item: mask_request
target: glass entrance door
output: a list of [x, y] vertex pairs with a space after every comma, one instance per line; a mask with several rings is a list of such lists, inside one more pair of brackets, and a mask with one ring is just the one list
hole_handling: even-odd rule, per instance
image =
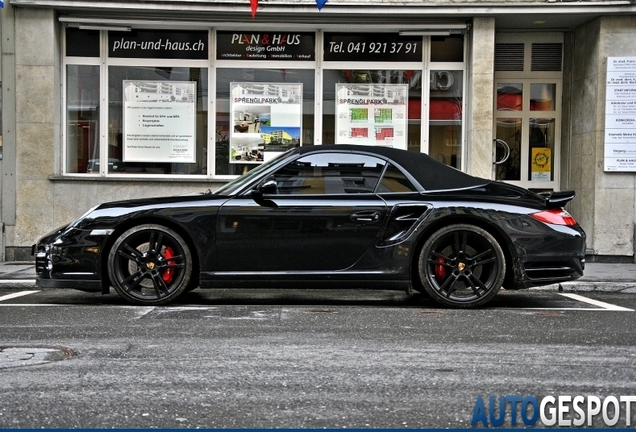
[[531, 189], [558, 189], [559, 176], [560, 120], [559, 116], [560, 108], [559, 104], [561, 92], [560, 82], [555, 81], [523, 79], [496, 80], [496, 91], [494, 137], [495, 135], [493, 174], [494, 179], [513, 183]]

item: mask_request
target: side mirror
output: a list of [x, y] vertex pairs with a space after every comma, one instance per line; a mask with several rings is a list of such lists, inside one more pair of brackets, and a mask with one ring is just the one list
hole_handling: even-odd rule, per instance
[[258, 186], [257, 190], [260, 194], [264, 195], [271, 194], [276, 194], [278, 186], [276, 180], [272, 179], [269, 179], [265, 181], [265, 182]]
[[264, 194], [275, 194], [277, 190], [277, 182], [273, 179], [268, 179], [263, 183], [256, 187], [252, 192], [252, 197], [255, 202], [260, 205], [266, 207], [277, 208], [278, 206], [274, 201], [264, 198]]

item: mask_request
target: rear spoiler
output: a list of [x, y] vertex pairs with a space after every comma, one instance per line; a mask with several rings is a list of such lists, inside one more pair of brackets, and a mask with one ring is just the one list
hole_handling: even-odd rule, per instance
[[545, 203], [547, 208], [559, 208], [565, 206], [569, 202], [575, 197], [575, 191], [562, 191], [558, 192], [546, 192], [539, 194], [545, 198]]

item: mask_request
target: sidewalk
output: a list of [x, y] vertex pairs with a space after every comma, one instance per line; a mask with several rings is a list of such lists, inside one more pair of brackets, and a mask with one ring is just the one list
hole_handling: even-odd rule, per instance
[[[537, 288], [541, 290], [560, 290], [566, 292], [579, 292], [592, 291], [636, 293], [636, 264], [630, 263], [587, 263], [584, 276], [579, 280]], [[8, 287], [22, 280], [34, 280], [36, 276], [33, 262], [0, 262], [0, 286], [4, 287]], [[13, 284], [6, 281], [15, 281]]]
[[8, 261], [6, 262], [0, 262], [0, 280], [9, 280], [32, 279], [36, 279], [35, 267], [34, 262], [14, 261]]

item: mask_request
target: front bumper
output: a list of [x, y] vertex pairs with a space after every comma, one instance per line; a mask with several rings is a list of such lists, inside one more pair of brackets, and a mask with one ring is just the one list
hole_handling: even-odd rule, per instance
[[102, 250], [107, 237], [105, 232], [95, 236], [95, 231], [89, 231], [64, 227], [44, 236], [32, 248], [32, 253], [35, 259], [35, 268], [37, 276], [36, 282], [39, 287], [48, 288], [69, 288], [87, 291], [102, 291], [103, 287], [101, 271], [99, 264]]

